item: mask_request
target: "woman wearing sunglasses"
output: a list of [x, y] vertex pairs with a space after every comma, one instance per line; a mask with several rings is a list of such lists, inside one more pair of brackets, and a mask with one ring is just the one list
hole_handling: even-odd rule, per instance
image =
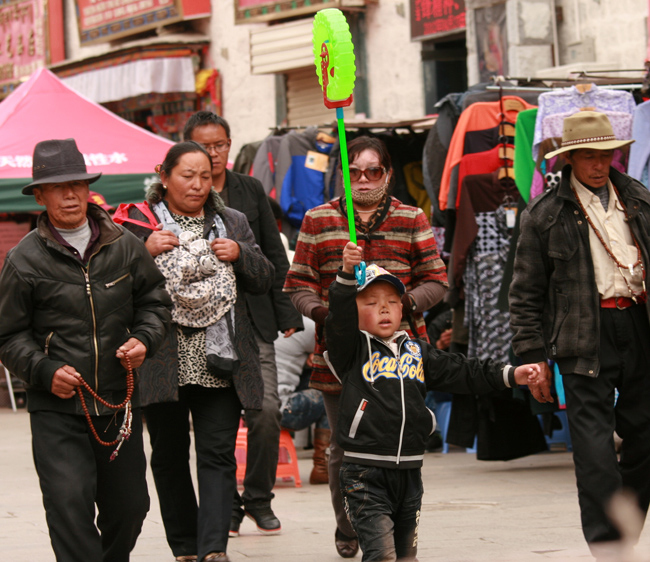
[[[388, 194], [392, 173], [390, 156], [383, 142], [376, 138], [361, 136], [348, 143], [350, 177], [358, 246], [363, 247], [363, 257], [366, 263], [375, 263], [401, 279], [407, 290], [402, 299], [404, 315], [401, 328], [414, 335], [411, 326], [418, 331], [417, 336], [426, 340], [426, 327], [421, 313], [440, 301], [445, 293], [447, 285], [445, 266], [439, 256], [430, 226], [422, 209], [406, 205]], [[358, 549], [358, 540], [343, 508], [339, 484], [339, 473], [343, 452], [335, 441], [340, 384], [328, 367], [323, 357], [325, 349], [323, 326], [328, 313], [328, 290], [342, 262], [342, 249], [349, 240], [348, 220], [345, 198], [341, 197], [309, 210], [303, 220], [293, 261], [285, 282], [284, 291], [290, 293], [291, 299], [298, 311], [316, 322], [316, 344], [310, 386], [323, 392], [326, 411], [332, 434], [330, 447], [329, 482], [337, 523], [335, 545], [340, 556], [345, 558], [354, 557]]]

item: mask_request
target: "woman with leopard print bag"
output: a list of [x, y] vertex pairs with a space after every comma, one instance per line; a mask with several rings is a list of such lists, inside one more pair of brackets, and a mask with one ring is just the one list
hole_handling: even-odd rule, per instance
[[[161, 181], [150, 186], [145, 204], [129, 205], [117, 211], [118, 222], [142, 239], [165, 277], [174, 305], [172, 317], [174, 323], [166, 345], [141, 371], [141, 392], [152, 448], [151, 462], [168, 543], [178, 561], [228, 560], [226, 553], [232, 504], [222, 498], [233, 498], [236, 487], [236, 464], [234, 453], [241, 409], [261, 409], [263, 391], [258, 352], [243, 293], [263, 294], [271, 287], [274, 268], [257, 246], [245, 215], [226, 207], [211, 186], [212, 159], [201, 145], [190, 141], [177, 144], [170, 149], [163, 163], [157, 168]], [[199, 502], [194, 491], [189, 464], [190, 413], [192, 417], [196, 446]]]

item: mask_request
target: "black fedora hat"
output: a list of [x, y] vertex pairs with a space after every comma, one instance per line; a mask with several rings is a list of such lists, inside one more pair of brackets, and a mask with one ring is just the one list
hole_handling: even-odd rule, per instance
[[48, 140], [37, 143], [34, 149], [32, 169], [33, 181], [22, 189], [22, 193], [26, 195], [32, 195], [34, 187], [44, 183], [57, 183], [78, 180], [86, 180], [90, 183], [94, 182], [103, 174], [99, 173], [89, 174], [83, 156], [78, 149], [74, 138], [59, 140]]

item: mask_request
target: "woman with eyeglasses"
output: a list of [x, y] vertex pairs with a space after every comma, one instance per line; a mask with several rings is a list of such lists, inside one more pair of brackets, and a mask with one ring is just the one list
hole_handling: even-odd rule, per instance
[[[377, 138], [361, 136], [348, 143], [350, 178], [358, 246], [362, 246], [364, 262], [377, 264], [400, 278], [408, 290], [402, 299], [404, 315], [401, 328], [414, 335], [411, 326], [417, 331], [417, 337], [427, 340], [426, 329], [422, 314], [441, 300], [446, 291], [447, 281], [445, 266], [440, 257], [426, 216], [421, 209], [406, 205], [388, 194], [392, 171], [390, 156], [383, 142]], [[297, 310], [317, 323], [316, 343], [310, 387], [323, 391], [327, 415], [332, 432], [329, 465], [329, 483], [337, 524], [335, 535], [335, 544], [338, 554], [345, 558], [354, 557], [358, 549], [358, 540], [344, 510], [339, 485], [339, 473], [343, 452], [335, 441], [339, 397], [341, 385], [328, 367], [323, 357], [325, 346], [323, 326], [328, 313], [328, 290], [342, 262], [341, 250], [349, 240], [348, 220], [345, 198], [341, 197], [309, 210], [304, 217], [296, 247], [295, 255], [284, 286]]]
[[278, 463], [281, 413], [274, 343], [281, 331], [286, 339], [303, 329], [302, 317], [292, 305], [289, 296], [282, 291], [289, 264], [274, 214], [261, 183], [255, 178], [228, 170], [226, 166], [231, 143], [229, 123], [222, 117], [208, 111], [199, 111], [189, 118], [184, 128], [184, 138], [200, 143], [209, 153], [212, 161], [212, 186], [227, 206], [244, 214], [262, 252], [273, 265], [275, 272], [272, 288], [265, 294], [244, 294], [258, 349], [264, 388], [264, 397], [261, 410], [245, 409], [248, 442], [243, 494], [234, 493], [229, 536], [237, 537], [244, 515], [250, 518], [264, 535], [281, 533], [281, 524], [271, 507]]

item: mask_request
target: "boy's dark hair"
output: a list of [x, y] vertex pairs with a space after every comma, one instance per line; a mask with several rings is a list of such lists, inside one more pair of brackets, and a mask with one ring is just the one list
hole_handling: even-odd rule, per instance
[[183, 132], [183, 136], [184, 140], [191, 140], [191, 135], [195, 128], [208, 125], [214, 125], [223, 127], [226, 133], [228, 139], [230, 139], [230, 127], [227, 121], [223, 117], [219, 116], [212, 112], [206, 111], [199, 111], [191, 116], [186, 123]]

